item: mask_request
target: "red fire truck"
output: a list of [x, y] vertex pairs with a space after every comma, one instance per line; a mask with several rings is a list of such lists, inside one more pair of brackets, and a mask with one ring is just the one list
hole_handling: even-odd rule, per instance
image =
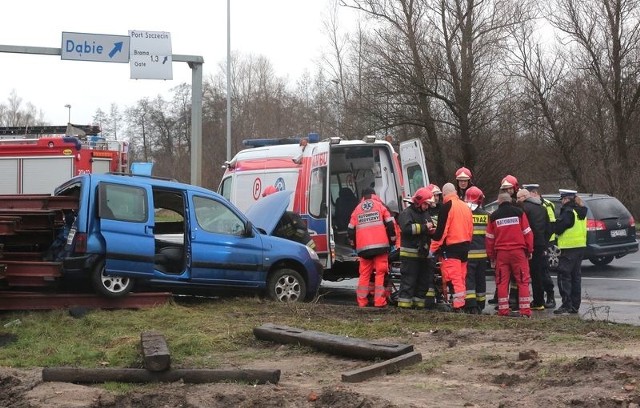
[[[126, 142], [107, 141], [99, 135], [100, 131], [99, 126], [70, 125], [65, 126], [0, 127], [0, 194], [52, 194], [54, 188], [74, 176], [86, 173], [127, 172], [128, 167], [127, 156], [128, 146]], [[73, 133], [80, 136], [68, 136]]]

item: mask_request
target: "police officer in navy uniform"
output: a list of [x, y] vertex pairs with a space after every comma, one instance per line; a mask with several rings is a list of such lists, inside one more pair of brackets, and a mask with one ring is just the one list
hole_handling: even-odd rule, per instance
[[558, 288], [563, 301], [559, 309], [554, 310], [554, 314], [578, 313], [581, 302], [581, 265], [586, 247], [587, 234], [586, 223], [587, 209], [575, 190], [559, 189], [562, 206], [555, 225], [555, 232], [558, 236], [558, 247], [561, 251], [557, 270]]

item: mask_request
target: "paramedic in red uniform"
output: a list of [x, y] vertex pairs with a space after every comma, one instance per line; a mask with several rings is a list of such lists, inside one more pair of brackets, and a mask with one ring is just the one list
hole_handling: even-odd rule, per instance
[[471, 209], [458, 196], [455, 186], [448, 182], [442, 189], [444, 203], [439, 213], [437, 227], [431, 241], [430, 252], [437, 256], [440, 262], [443, 284], [452, 283], [453, 287], [453, 311], [460, 312], [465, 305], [466, 279], [468, 254], [473, 235], [473, 218]]
[[387, 208], [376, 195], [372, 188], [365, 188], [362, 193], [363, 197], [352, 214], [348, 227], [348, 236], [359, 257], [359, 279], [356, 291], [357, 302], [359, 307], [368, 307], [368, 294], [371, 275], [375, 269], [374, 307], [385, 307], [387, 303], [385, 284], [385, 277], [388, 272], [388, 258], [390, 245], [395, 245], [396, 236], [394, 223], [394, 219]]
[[533, 234], [523, 210], [511, 204], [511, 197], [507, 191], [498, 195], [498, 208], [490, 215], [486, 233], [486, 246], [487, 254], [493, 267], [495, 264], [495, 277], [498, 301], [498, 316], [510, 316], [509, 301], [509, 285], [510, 277], [514, 278], [518, 287], [518, 300], [520, 316], [525, 317], [531, 317], [529, 285], [530, 281], [529, 260], [533, 252]]

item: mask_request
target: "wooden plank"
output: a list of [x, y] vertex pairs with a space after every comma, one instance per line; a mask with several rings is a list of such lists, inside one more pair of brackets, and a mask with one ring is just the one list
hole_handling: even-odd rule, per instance
[[388, 343], [341, 336], [315, 331], [309, 331], [301, 329], [267, 323], [259, 327], [254, 328], [253, 332], [256, 338], [263, 340], [273, 341], [281, 343], [295, 344], [299, 344], [313, 347], [319, 350], [332, 354], [362, 359], [387, 359], [396, 357], [413, 351], [413, 345], [404, 344]]
[[414, 351], [392, 359], [355, 370], [350, 371], [342, 374], [342, 381], [351, 383], [360, 382], [376, 376], [381, 376], [398, 372], [403, 368], [418, 363], [423, 360], [421, 353]]
[[165, 371], [170, 369], [170, 355], [167, 343], [165, 337], [161, 333], [153, 332], [141, 332], [141, 348], [143, 356], [144, 366], [147, 370], [156, 372]]
[[205, 383], [234, 381], [255, 384], [278, 384], [280, 377], [280, 370], [259, 370], [243, 369], [235, 370], [213, 369], [177, 369], [160, 372], [154, 372], [143, 369], [127, 368], [97, 368], [99, 369], [64, 367], [52, 367], [42, 369], [42, 381], [56, 381], [61, 382], [84, 383], [122, 382], [133, 383], [170, 382], [182, 381], [186, 383]]

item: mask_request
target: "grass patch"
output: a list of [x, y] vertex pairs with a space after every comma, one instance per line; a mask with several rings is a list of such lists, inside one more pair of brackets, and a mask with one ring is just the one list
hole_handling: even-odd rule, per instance
[[[252, 329], [265, 323], [273, 323], [345, 336], [369, 339], [384, 339], [396, 342], [411, 343], [411, 333], [438, 330], [455, 331], [472, 328], [476, 330], [535, 330], [546, 334], [547, 339], [558, 343], [583, 342], [588, 334], [592, 341], [594, 332], [598, 335], [597, 341], [618, 340], [640, 340], [640, 327], [562, 318], [536, 319], [509, 319], [492, 316], [472, 316], [390, 308], [382, 310], [362, 309], [352, 306], [315, 303], [293, 304], [281, 304], [250, 297], [219, 299], [186, 299], [160, 307], [142, 310], [92, 311], [80, 319], [73, 318], [65, 311], [27, 312], [13, 312], [0, 315], [0, 327], [4, 333], [17, 335], [17, 340], [0, 348], [0, 365], [24, 368], [54, 366], [100, 367], [143, 367], [140, 352], [140, 332], [155, 331], [165, 334], [174, 367], [217, 368], [228, 363], [224, 355], [234, 355], [234, 361], [246, 362], [268, 358], [273, 354], [274, 344], [255, 340]], [[431, 370], [443, 364], [438, 358], [419, 364], [420, 370]], [[293, 354], [310, 353], [310, 348], [291, 346], [286, 351]], [[3, 328], [3, 324], [20, 319], [20, 323]], [[491, 361], [495, 356], [487, 355], [478, 358]]]

